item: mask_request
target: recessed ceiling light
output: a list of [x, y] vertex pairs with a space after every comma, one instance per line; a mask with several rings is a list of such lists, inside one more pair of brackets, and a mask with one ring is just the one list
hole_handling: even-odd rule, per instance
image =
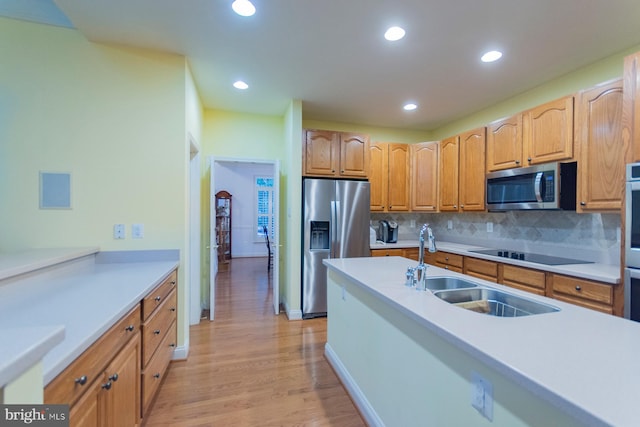
[[405, 110], [408, 111], [412, 111], [417, 109], [417, 105], [414, 103], [408, 103], [403, 106], [404, 111]]
[[501, 58], [502, 56], [502, 52], [497, 51], [493, 50], [495, 51], [490, 51], [484, 54], [480, 59], [484, 62], [493, 62]]
[[396, 41], [402, 39], [405, 35], [405, 30], [400, 27], [394, 26], [395, 27], [391, 27], [386, 31], [384, 36], [386, 40], [392, 41]]
[[241, 90], [245, 90], [249, 88], [248, 84], [243, 81], [239, 80], [235, 82], [234, 81], [233, 86], [236, 88]]
[[233, 9], [238, 15], [245, 16], [251, 16], [255, 14], [256, 10], [254, 5], [248, 0], [235, 0], [232, 4]]

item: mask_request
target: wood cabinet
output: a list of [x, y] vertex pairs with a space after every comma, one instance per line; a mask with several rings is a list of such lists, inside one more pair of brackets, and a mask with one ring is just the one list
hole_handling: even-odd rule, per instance
[[411, 207], [411, 211], [437, 211], [438, 207], [438, 162], [439, 142], [424, 142], [410, 145], [411, 173], [410, 193]]
[[370, 210], [374, 212], [405, 211], [410, 211], [410, 177], [409, 144], [377, 142], [371, 144], [370, 154], [372, 167], [369, 176], [371, 199]]
[[142, 388], [141, 392], [142, 398], [142, 417], [148, 410], [164, 377], [176, 345], [177, 291], [176, 292], [177, 274], [175, 271], [145, 297], [142, 302], [143, 321], [142, 326]]
[[578, 162], [577, 212], [612, 210], [621, 210], [625, 181], [625, 168], [629, 155], [629, 147], [622, 137], [622, 118], [623, 96], [622, 80], [618, 79], [580, 92], [576, 99], [575, 145]]
[[435, 265], [442, 268], [453, 271], [461, 273], [463, 272], [463, 257], [464, 256], [447, 252], [437, 251], [439, 252], [435, 252]]
[[140, 308], [138, 304], [84, 352], [50, 383], [44, 388], [44, 402], [54, 404], [70, 404], [70, 426], [131, 426], [138, 425], [140, 421], [140, 338], [139, 330], [140, 324]]
[[631, 149], [632, 157], [631, 161], [636, 162], [640, 162], [640, 52], [625, 57], [624, 62], [623, 87], [623, 131], [622, 133], [623, 143], [628, 145]]
[[361, 134], [319, 130], [305, 130], [303, 156], [304, 176], [341, 177], [367, 178], [369, 170], [369, 137]]
[[411, 259], [417, 261], [419, 252], [417, 248], [392, 248], [388, 249], [371, 249], [371, 257], [396, 256], [400, 256]]
[[461, 211], [481, 211], [485, 210], [486, 191], [485, 192], [486, 181], [485, 177], [486, 139], [486, 127], [480, 128], [460, 134], [459, 145], [459, 203]]
[[496, 282], [498, 281], [498, 264], [497, 262], [471, 257], [465, 257], [463, 264], [464, 266], [464, 274], [468, 275], [489, 281]]
[[522, 166], [523, 152], [522, 127], [522, 114], [517, 114], [513, 116], [493, 122], [487, 126], [486, 157], [486, 172], [515, 168]]
[[545, 272], [528, 268], [516, 266], [508, 264], [500, 264], [498, 270], [498, 283], [500, 283], [517, 289], [530, 292], [542, 296], [546, 295], [546, 281]]
[[574, 117], [573, 102], [573, 96], [568, 96], [539, 106], [523, 112], [523, 145], [528, 164], [536, 164], [571, 159], [573, 155], [573, 121]]
[[613, 286], [604, 283], [557, 274], [549, 274], [548, 277], [549, 282], [548, 287], [551, 291], [551, 296], [556, 299], [599, 311], [609, 314], [614, 314], [613, 303]]
[[455, 136], [450, 138], [445, 139], [440, 142], [439, 159], [439, 187], [440, 191], [439, 200], [439, 210], [442, 212], [458, 211], [458, 191], [459, 169], [459, 137]]

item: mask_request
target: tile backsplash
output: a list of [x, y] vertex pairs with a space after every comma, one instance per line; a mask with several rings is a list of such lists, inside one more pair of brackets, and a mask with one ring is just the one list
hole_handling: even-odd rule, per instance
[[[384, 219], [396, 221], [399, 225], [398, 236], [399, 240], [417, 240], [420, 224], [430, 223], [437, 240], [484, 247], [523, 251], [576, 258], [608, 264], [618, 265], [620, 260], [620, 215], [614, 213], [578, 214], [574, 212], [558, 211], [512, 211], [508, 212], [452, 213], [371, 213], [372, 225], [377, 228], [378, 220]], [[492, 223], [493, 232], [488, 232], [487, 223]], [[415, 226], [411, 227], [413, 219]]]

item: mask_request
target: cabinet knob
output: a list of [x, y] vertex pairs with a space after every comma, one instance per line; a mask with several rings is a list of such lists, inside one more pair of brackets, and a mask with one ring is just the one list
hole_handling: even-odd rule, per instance
[[129, 332], [135, 331], [133, 330], [135, 329], [134, 325], [130, 325], [126, 327], [125, 330]]
[[335, 173], [335, 170], [332, 169], [332, 173]]
[[586, 202], [582, 201], [580, 203], [581, 206], [586, 206]]
[[174, 281], [171, 281], [172, 286], [173, 285], [177, 284], [176, 283], [175, 279]]
[[521, 163], [519, 162], [521, 161], [517, 160], [516, 159], [515, 164], [519, 165]]
[[344, 174], [344, 170], [341, 170], [341, 173]]
[[170, 308], [171, 313], [172, 312], [175, 312], [177, 310], [175, 309], [177, 308], [174, 307]]
[[462, 204], [459, 206], [462, 208], [464, 208], [464, 205]]
[[529, 158], [527, 159], [529, 163], [532, 161], [531, 157], [527, 157]]
[[108, 382], [104, 384], [103, 383], [101, 387], [104, 389], [109, 390], [112, 386], [112, 384], [109, 380]]
[[176, 346], [176, 344], [175, 343], [171, 343], [169, 346], [173, 348], [177, 347]]
[[577, 285], [575, 287], [576, 292], [577, 291], [581, 291], [581, 286]]
[[156, 335], [158, 335], [162, 332], [158, 329], [156, 330], [155, 330], [152, 332]]
[[108, 378], [111, 381], [115, 382], [117, 381], [119, 377], [117, 373], [115, 373]]
[[160, 373], [157, 373], [153, 375], [153, 378], [158, 379], [160, 378]]
[[453, 205], [453, 208], [456, 209], [457, 209], [457, 205]]
[[85, 385], [86, 384], [88, 379], [86, 375], [84, 375], [74, 380], [76, 384], [83, 385]]
[[159, 302], [160, 300], [161, 302], [161, 296], [157, 296], [156, 298], [155, 296], [155, 301]]

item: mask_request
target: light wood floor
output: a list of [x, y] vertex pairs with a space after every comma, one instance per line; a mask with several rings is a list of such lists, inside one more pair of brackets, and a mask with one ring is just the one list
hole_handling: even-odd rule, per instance
[[274, 317], [271, 296], [272, 289], [266, 266], [266, 258], [238, 258], [233, 260], [230, 271], [218, 273], [215, 315], [216, 321], [210, 322], [205, 320], [190, 329], [190, 353], [187, 361], [173, 362], [145, 424], [151, 426], [363, 426], [365, 424], [323, 355], [326, 338], [326, 318], [290, 322], [284, 313]]

